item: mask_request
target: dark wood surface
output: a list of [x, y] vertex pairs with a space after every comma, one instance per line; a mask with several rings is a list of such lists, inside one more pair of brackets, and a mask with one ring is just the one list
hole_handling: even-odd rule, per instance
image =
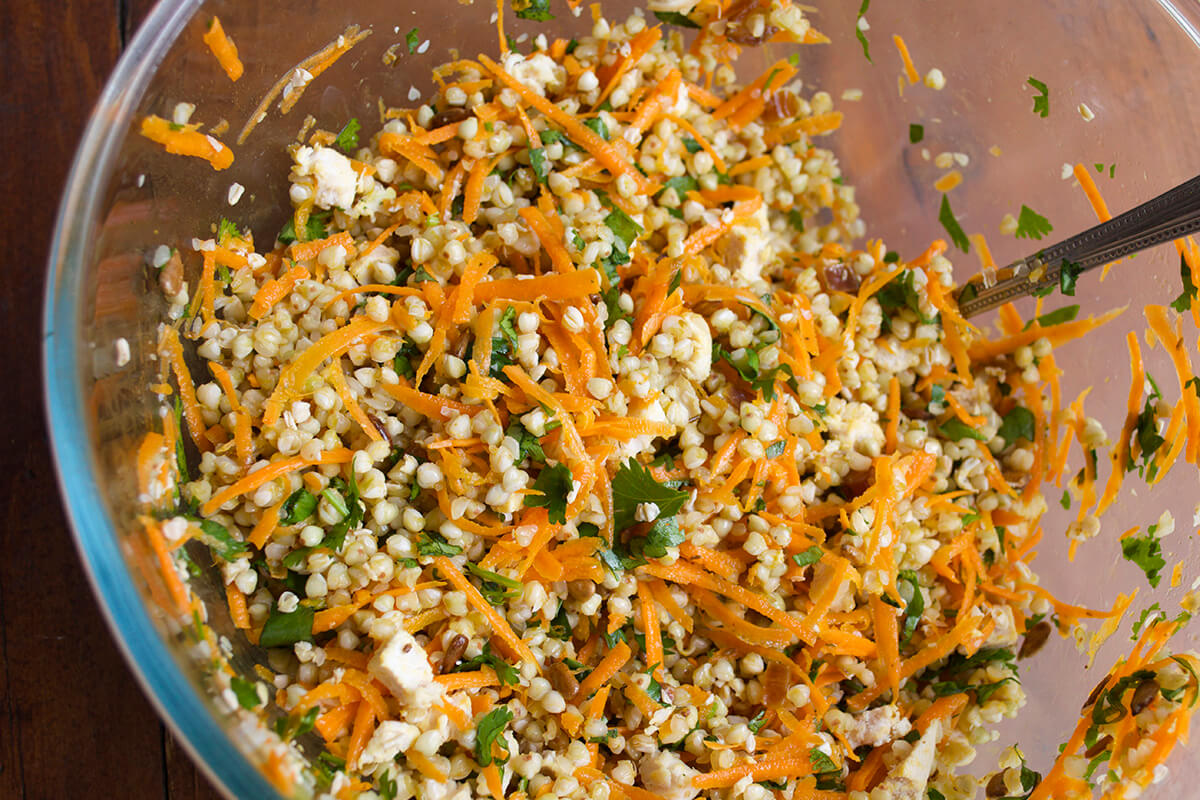
[[0, 447], [0, 676], [0, 798], [170, 798], [174, 800], [212, 800], [218, 797], [158, 719], [113, 642], [81, 568], [60, 504], [50, 453], [42, 405], [40, 343], [43, 272], [60, 191], [90, 109], [129, 36], [151, 6], [149, 0], [5, 0], [0, 3], [0, 183], [4, 221], [0, 228], [0, 251], [6, 254], [0, 286], [0, 319], [5, 329], [0, 348], [9, 377], [0, 383], [0, 405], [6, 412]]

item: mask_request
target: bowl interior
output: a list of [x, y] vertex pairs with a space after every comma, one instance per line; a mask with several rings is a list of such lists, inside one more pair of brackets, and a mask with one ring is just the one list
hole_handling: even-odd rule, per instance
[[[208, 698], [194, 644], [156, 608], [161, 589], [143, 567], [133, 464], [134, 451], [156, 412], [148, 384], [156, 382], [155, 333], [162, 302], [146, 271], [147, 256], [160, 244], [185, 248], [224, 216], [270, 240], [288, 212], [282, 193], [290, 163], [284, 151], [308, 115], [330, 130], [357, 116], [369, 135], [380, 125], [378, 98], [392, 106], [414, 106], [411, 92], [428, 92], [431, 68], [455, 55], [494, 51], [496, 33], [486, 6], [406, 4], [402, 7], [363, 0], [240, 3], [179, 1], [160, 4], [121, 63], [101, 101], [75, 164], [63, 203], [51, 261], [46, 310], [47, 393], [60, 476], [82, 553], [115, 631], [153, 699], [212, 777], [234, 795], [264, 797], [273, 791], [243, 754], [253, 751], [254, 739]], [[839, 156], [848, 184], [856, 185], [868, 233], [911, 258], [945, 233], [939, 225], [938, 154], [962, 153], [964, 182], [949, 197], [967, 233], [984, 233], [999, 264], [1027, 254], [1038, 245], [1000, 234], [1000, 219], [1026, 204], [1051, 220], [1054, 241], [1090, 226], [1096, 220], [1078, 185], [1062, 178], [1063, 164], [1103, 165], [1093, 174], [1111, 209], [1120, 211], [1200, 172], [1200, 150], [1191, 145], [1200, 110], [1200, 6], [1191, 0], [1125, 0], [1105, 4], [1102, 14], [1083, 0], [1017, 1], [1000, 4], [925, 0], [876, 4], [868, 13], [871, 63], [854, 37], [857, 3], [825, 3], [812, 19], [834, 43], [800, 49], [800, 74], [807, 90], [825, 89], [847, 116], [842, 130], [826, 142]], [[1058, 488], [1049, 488], [1044, 540], [1035, 567], [1059, 597], [1093, 607], [1108, 606], [1117, 592], [1140, 591], [1131, 616], [1153, 602], [1140, 570], [1120, 558], [1117, 534], [1172, 510], [1179, 528], [1165, 543], [1169, 564], [1185, 559], [1184, 576], [1197, 574], [1193, 513], [1197, 491], [1190, 470], [1178, 469], [1155, 488], [1127, 492], [1104, 520], [1104, 534], [1067, 563], [1065, 532], [1074, 514], [1058, 507]], [[1091, 385], [1087, 409], [1113, 435], [1120, 429], [1129, 379], [1124, 336], [1143, 327], [1142, 306], [1172, 300], [1179, 292], [1178, 259], [1168, 247], [1117, 265], [1104, 282], [1089, 274], [1074, 299], [1086, 314], [1126, 305], [1124, 316], [1060, 354], [1066, 402]], [[135, 120], [150, 112], [170, 118], [177, 102], [195, 103], [194, 120], [211, 125], [228, 120], [230, 144], [268, 88], [291, 67], [353, 24], [373, 34], [315, 81], [287, 116], [275, 104], [237, 152], [235, 166], [219, 174], [198, 160], [170, 158], [136, 134]], [[1022, 671], [1030, 700], [1019, 720], [1002, 725], [997, 747], [1019, 741], [1036, 769], [1047, 767], [1096, 679], [1071, 641], [1053, 639], [1035, 666]], [[234, 86], [215, 68], [200, 37], [214, 12], [237, 40], [247, 74]], [[947, 86], [941, 91], [899, 83], [901, 67], [891, 34], [903, 34], [919, 70], [942, 69]], [[573, 17], [564, 5], [555, 22], [507, 24], [512, 36], [586, 31], [590, 16]], [[1185, 779], [1200, 777], [1200, 751], [1180, 751], [1170, 761], [1175, 779], [1155, 797], [1186, 797]], [[214, 622], [229, 638], [240, 670], [264, 659], [243, 641]], [[1119, 633], [1098, 653], [1096, 670], [1106, 669], [1127, 646], [1127, 633]], [[1033, 114], [1031, 76], [1050, 86], [1050, 116]], [[1167, 385], [1175, 380], [1161, 348], [1147, 355], [1148, 370]], [[975, 252], [952, 254], [961, 281], [980, 266]], [[216, 578], [198, 581], [220, 618], [222, 590]], [[1153, 599], [1171, 610], [1191, 579]], [[122, 337], [131, 345], [131, 362], [119, 367], [114, 343]], [[427, 50], [410, 54], [404, 38], [414, 27]], [[923, 125], [924, 142], [909, 143], [909, 125]], [[246, 189], [233, 207], [227, 193], [235, 181]], [[398, 44], [399, 59], [387, 67], [382, 55]], [[606, 4], [610, 15], [628, 10], [629, 4]], [[993, 764], [986, 752], [976, 766], [981, 773]], [[841, 99], [847, 90], [862, 90], [862, 100]], [[1087, 104], [1096, 118], [1084, 121], [1079, 104]], [[747, 75], [762, 57], [746, 58]]]

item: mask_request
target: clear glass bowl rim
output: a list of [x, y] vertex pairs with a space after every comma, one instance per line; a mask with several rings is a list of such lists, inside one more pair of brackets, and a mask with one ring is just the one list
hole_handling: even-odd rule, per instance
[[82, 513], [83, 509], [102, 509], [106, 507], [95, 478], [83, 401], [78, 344], [81, 340], [79, 306], [84, 268], [93, 254], [94, 221], [130, 121], [156, 69], [187, 22], [203, 4], [202, 0], [163, 0], [157, 3], [119, 60], [96, 103], [72, 163], [59, 208], [48, 258], [42, 329], [45, 404], [60, 493], [92, 590], [120, 649], [147, 697], [207, 777], [231, 797], [278, 798], [279, 794], [234, 744], [167, 648], [129, 574], [114, 525], [107, 513]]

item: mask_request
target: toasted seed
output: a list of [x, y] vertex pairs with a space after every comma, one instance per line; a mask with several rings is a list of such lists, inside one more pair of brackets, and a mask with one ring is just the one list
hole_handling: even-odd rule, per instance
[[986, 787], [985, 793], [987, 797], [992, 798], [1005, 796], [1007, 793], [1007, 787], [1004, 778], [1005, 772], [1001, 771], [993, 775]]
[[1034, 625], [1026, 634], [1018, 653], [1018, 659], [1024, 659], [1033, 656], [1044, 646], [1052, 630], [1051, 624], [1044, 620]]
[[449, 672], [458, 662], [465, 652], [468, 642], [468, 638], [461, 634], [457, 634], [447, 646], [444, 652], [441, 664], [441, 673]]
[[465, 108], [451, 106], [439, 112], [433, 116], [430, 122], [430, 129], [438, 128], [447, 125], [460, 122], [466, 119], [469, 113]]
[[1085, 751], [1084, 757], [1090, 759], [1105, 751], [1111, 746], [1113, 739], [1111, 736], [1107, 735], [1098, 740], [1098, 741]]
[[176, 296], [182, 288], [183, 276], [183, 267], [181, 257], [176, 250], [162, 268], [159, 274], [159, 284], [164, 296], [170, 298]]
[[1148, 707], [1159, 692], [1159, 686], [1156, 680], [1152, 678], [1148, 678], [1139, 683], [1130, 702], [1130, 711], [1135, 716]]
[[1085, 709], [1094, 704], [1098, 699], [1105, 687], [1110, 676], [1105, 675], [1092, 691], [1081, 708]]
[[585, 600], [591, 597], [595, 592], [595, 583], [585, 580], [569, 581], [567, 588], [571, 597], [578, 600]]
[[562, 661], [556, 661], [548, 669], [548, 678], [555, 690], [567, 698], [573, 697], [577, 690], [579, 685], [571, 671]]

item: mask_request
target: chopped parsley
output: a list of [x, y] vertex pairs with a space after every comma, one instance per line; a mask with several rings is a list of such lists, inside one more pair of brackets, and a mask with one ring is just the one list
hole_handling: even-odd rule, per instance
[[524, 507], [545, 507], [548, 511], [548, 519], [553, 524], [562, 524], [566, 522], [567, 497], [573, 487], [573, 479], [570, 469], [562, 463], [545, 467], [541, 470], [532, 487], [535, 493], [524, 495]]
[[659, 483], [653, 477], [648, 469], [633, 459], [628, 459], [618, 470], [612, 481], [612, 487], [614, 502], [614, 523], [617, 531], [623, 531], [635, 525], [637, 508], [642, 503], [654, 503], [659, 509], [658, 520], [671, 517], [679, 512], [689, 496], [688, 492], [677, 490]]
[[1061, 264], [1059, 279], [1060, 289], [1063, 295], [1070, 296], [1075, 296], [1077, 278], [1083, 271], [1081, 265], [1065, 260]]
[[522, 588], [522, 582], [483, 568], [474, 563], [468, 561], [465, 565], [468, 570], [481, 579], [480, 593], [494, 606], [499, 606], [508, 600], [519, 596]]
[[336, 147], [346, 153], [350, 153], [358, 148], [359, 144], [359, 133], [361, 126], [357, 118], [351, 118], [341, 130], [337, 136], [334, 143]]
[[275, 732], [283, 739], [289, 740], [312, 731], [320, 711], [320, 706], [315, 706], [299, 717], [291, 715], [276, 720], [274, 727]]
[[964, 231], [955, 216], [949, 203], [948, 195], [943, 195], [938, 218], [950, 237], [954, 245], [967, 254], [970, 248], [969, 241]]
[[1166, 567], [1166, 562], [1162, 555], [1161, 545], [1159, 539], [1153, 535], [1154, 526], [1152, 526], [1145, 536], [1129, 536], [1121, 541], [1123, 558], [1138, 566], [1144, 573], [1151, 587], [1156, 588], [1161, 580], [1161, 571]]
[[869, 42], [861, 25], [864, 16], [868, 11], [870, 0], [862, 0], [856, 19], [855, 28], [856, 36], [862, 47], [864, 55], [868, 62], [873, 63], [870, 54]]
[[938, 430], [940, 434], [953, 441], [957, 442], [965, 438], [974, 439], [980, 441], [986, 441], [987, 437], [979, 431], [956, 417], [952, 417], [940, 425]]
[[817, 747], [813, 747], [809, 752], [809, 756], [813, 769], [813, 773], [819, 774], [836, 772], [840, 771], [837, 765], [827, 754]]
[[219, 243], [224, 243], [232, 239], [240, 238], [240, 233], [235, 223], [232, 222], [225, 218], [221, 218], [218, 224], [217, 239]]
[[585, 120], [584, 125], [591, 130], [598, 136], [606, 141], [610, 140], [610, 134], [607, 126], [602, 117], [597, 116]]
[[414, 27], [408, 31], [405, 37], [405, 41], [409, 52], [411, 54], [415, 53], [420, 43], [418, 28]]
[[247, 552], [248, 548], [245, 543], [234, 538], [225, 527], [211, 520], [204, 519], [199, 522], [200, 532], [198, 538], [218, 556], [225, 560], [230, 561]]
[[279, 610], [277, 606], [273, 607], [260, 635], [259, 646], [267, 649], [276, 647], [289, 646], [301, 641], [313, 642], [312, 629], [314, 614], [314, 609], [300, 604], [292, 613], [285, 613]]
[[419, 535], [417, 542], [418, 554], [422, 556], [453, 556], [461, 554], [462, 550], [460, 546], [450, 544], [439, 532], [425, 531]]
[[700, 25], [692, 20], [686, 15], [680, 12], [666, 11], [653, 11], [654, 16], [664, 24], [693, 29], [700, 29]]
[[920, 124], [909, 124], [909, 141], [913, 144], [920, 143], [924, 138], [924, 126]]
[[529, 150], [530, 165], [539, 184], [546, 184], [550, 171], [550, 165], [544, 149], [539, 147]]
[[502, 741], [502, 735], [507, 725], [513, 718], [512, 712], [506, 707], [502, 707], [491, 710], [478, 724], [475, 749], [476, 760], [480, 766], [490, 766], [494, 760], [501, 765], [508, 760], [508, 752], [504, 751], [503, 757], [494, 757], [494, 746], [498, 740]]
[[523, 19], [542, 22], [555, 19], [554, 15], [550, 13], [550, 0], [513, 0], [512, 7], [517, 17]]
[[1180, 270], [1183, 288], [1181, 294], [1170, 304], [1173, 309], [1179, 313], [1183, 313], [1189, 309], [1197, 298], [1197, 288], [1193, 280], [1193, 277], [1185, 259], [1181, 255], [1180, 264]]
[[1017, 228], [1015, 234], [1016, 238], [1041, 239], [1053, 230], [1052, 224], [1043, 216], [1023, 204], [1019, 212]]
[[683, 145], [689, 154], [694, 154], [700, 151], [702, 147], [697, 140], [691, 137], [685, 137], [681, 140]]
[[1044, 118], [1048, 117], [1049, 113], [1049, 94], [1047, 85], [1043, 82], [1031, 76], [1027, 79], [1027, 83], [1040, 93], [1033, 98], [1033, 112]]
[[997, 435], [1003, 438], [1007, 444], [1013, 444], [1021, 438], [1033, 442], [1036, 433], [1035, 418], [1032, 412], [1021, 406], [1016, 406], [1004, 416], [1001, 426], [997, 431]]
[[317, 509], [318, 498], [306, 489], [302, 488], [292, 493], [284, 502], [280, 510], [280, 525], [287, 526], [298, 524], [308, 518]]
[[240, 706], [248, 710], [252, 710], [261, 704], [261, 700], [256, 689], [255, 683], [239, 676], [235, 675], [230, 679], [230, 687], [236, 698]]
[[900, 643], [901, 647], [907, 644], [915, 632], [925, 608], [924, 600], [917, 573], [911, 570], [903, 570], [898, 573], [899, 579], [910, 587], [911, 595], [906, 604], [903, 621], [900, 632]]
[[803, 551], [792, 555], [792, 559], [795, 564], [800, 567], [805, 567], [814, 564], [821, 559], [823, 552], [819, 546], [815, 545]]
[[[324, 238], [326, 234], [326, 224], [331, 212], [321, 212], [309, 215], [305, 223], [304, 240], [309, 241]], [[294, 224], [294, 219], [289, 219], [278, 235], [279, 242], [283, 244], [290, 244], [298, 241], [297, 233]]]
[[1077, 303], [1072, 305], [1063, 307], [1037, 317], [1026, 324], [1026, 331], [1036, 321], [1041, 327], [1050, 327], [1072, 321], [1076, 318], [1080, 307]]
[[517, 685], [520, 679], [518, 669], [494, 653], [491, 649], [490, 643], [485, 642], [480, 655], [460, 661], [451, 671], [456, 672], [465, 672], [474, 671], [486, 666], [492, 669], [503, 684], [508, 685]]
[[528, 458], [538, 462], [545, 463], [546, 457], [539, 438], [530, 432], [517, 420], [513, 420], [505, 432], [505, 437], [510, 437], [517, 441], [519, 449], [519, 453], [515, 461], [518, 465]]

